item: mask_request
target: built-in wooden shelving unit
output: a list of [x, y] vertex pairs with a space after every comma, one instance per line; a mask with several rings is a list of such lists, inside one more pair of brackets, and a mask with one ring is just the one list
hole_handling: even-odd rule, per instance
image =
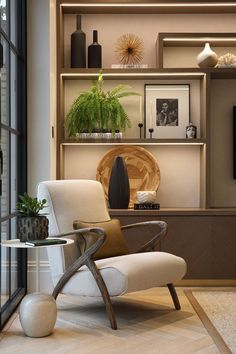
[[[157, 65], [146, 69], [114, 69], [107, 67], [102, 68], [104, 78], [109, 81], [109, 85], [124, 81], [143, 88], [145, 83], [190, 83], [190, 100], [192, 105], [190, 111], [190, 119], [194, 118], [198, 126], [198, 139], [138, 139], [140, 131], [136, 130], [133, 138], [113, 139], [68, 139], [64, 127], [64, 119], [72, 96], [82, 88], [90, 86], [90, 81], [97, 78], [100, 69], [73, 69], [68, 66], [69, 31], [73, 26], [76, 14], [81, 14], [87, 18], [94, 15], [98, 21], [100, 15], [110, 16], [130, 14], [145, 18], [150, 15], [167, 14], [175, 15], [192, 14], [228, 14], [232, 17], [236, 12], [236, 2], [230, 1], [175, 1], [119, 1], [89, 1], [79, 2], [75, 0], [58, 0], [57, 5], [57, 122], [56, 133], [57, 155], [57, 178], [87, 178], [86, 171], [87, 166], [82, 163], [90, 164], [88, 170], [93, 171], [95, 176], [96, 164], [102, 154], [112, 148], [121, 145], [135, 145], [142, 146], [153, 153], [162, 154], [161, 164], [165, 164], [173, 153], [177, 157], [171, 162], [174, 166], [165, 177], [167, 181], [165, 186], [166, 200], [170, 197], [167, 190], [172, 182], [169, 179], [170, 175], [181, 172], [185, 177], [197, 166], [191, 188], [191, 196], [198, 200], [197, 207], [176, 207], [175, 203], [170, 207], [157, 210], [110, 210], [111, 216], [120, 218], [122, 224], [130, 223], [142, 220], [159, 219], [166, 220], [169, 225], [169, 239], [162, 244], [162, 249], [184, 257], [188, 264], [188, 278], [197, 279], [231, 279], [235, 277], [231, 268], [226, 266], [222, 257], [222, 251], [236, 268], [236, 262], [232, 251], [235, 247], [233, 235], [236, 225], [236, 208], [221, 207], [213, 208], [211, 156], [212, 135], [211, 100], [212, 86], [216, 90], [217, 80], [236, 80], [236, 68], [204, 68], [193, 67], [175, 68], [171, 67], [165, 68], [165, 51], [177, 49], [189, 50], [191, 46], [200, 49], [207, 41], [214, 47], [223, 47], [227, 51], [227, 47], [236, 47], [236, 33], [229, 32], [221, 33], [217, 32], [213, 33], [181, 32], [160, 32], [156, 34], [157, 46]], [[189, 156], [194, 156], [195, 166], [182, 163], [183, 158], [190, 162]], [[179, 200], [185, 196], [186, 189], [184, 183], [179, 192]], [[216, 259], [220, 260], [221, 265], [214, 263]], [[92, 156], [96, 157], [94, 161], [90, 160]], [[137, 234], [134, 238], [143, 236]], [[221, 135], [218, 142], [221, 144]], [[228, 240], [225, 244], [224, 238]]]

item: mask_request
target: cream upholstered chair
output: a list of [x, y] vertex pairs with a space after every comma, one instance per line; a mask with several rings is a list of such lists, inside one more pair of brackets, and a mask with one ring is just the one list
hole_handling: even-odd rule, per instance
[[[144, 226], [155, 225], [158, 233], [148, 243], [138, 250], [140, 253], [127, 254], [126, 250], [121, 251], [118, 256], [95, 260], [95, 255], [105, 246], [104, 239], [104, 229], [96, 226], [110, 224], [111, 220], [108, 211], [102, 185], [98, 182], [89, 180], [57, 180], [41, 182], [38, 186], [38, 199], [46, 198], [47, 202], [46, 212], [49, 219], [49, 231], [50, 237], [64, 235], [75, 240], [73, 244], [63, 247], [47, 248], [54, 287], [53, 295], [56, 299], [58, 293], [88, 296], [102, 296], [104, 301], [112, 328], [116, 329], [117, 325], [110, 297], [158, 286], [167, 285], [173, 300], [176, 309], [180, 309], [179, 301], [173, 283], [183, 277], [186, 271], [186, 262], [181, 258], [167, 253], [154, 251], [146, 252], [154, 249], [156, 245], [165, 235], [167, 231], [167, 224], [162, 221], [152, 221], [123, 226], [119, 229], [124, 229]], [[76, 220], [93, 224], [92, 226], [74, 231], [72, 223]], [[90, 234], [97, 234], [97, 240], [86, 248], [85, 241]]]

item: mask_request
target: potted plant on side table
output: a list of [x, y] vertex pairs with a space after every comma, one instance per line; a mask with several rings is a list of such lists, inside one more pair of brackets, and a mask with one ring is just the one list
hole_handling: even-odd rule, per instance
[[18, 212], [17, 223], [17, 231], [18, 237], [22, 243], [31, 240], [37, 240], [44, 239], [48, 237], [48, 220], [46, 216], [38, 213], [44, 208], [46, 203], [46, 199], [42, 199], [41, 201], [36, 198], [30, 197], [27, 193], [19, 196], [19, 202], [15, 205]]
[[88, 91], [83, 92], [76, 98], [66, 116], [65, 122], [65, 126], [70, 137], [104, 137], [104, 133], [109, 133], [108, 137], [115, 136], [115, 133], [120, 132], [131, 126], [129, 118], [122, 105], [120, 99], [123, 97], [134, 95], [140, 96], [140, 94], [135, 92], [129, 91], [130, 86], [119, 84], [112, 89], [106, 92], [103, 89], [104, 82], [102, 73], [100, 72], [97, 80], [93, 82], [91, 89]]

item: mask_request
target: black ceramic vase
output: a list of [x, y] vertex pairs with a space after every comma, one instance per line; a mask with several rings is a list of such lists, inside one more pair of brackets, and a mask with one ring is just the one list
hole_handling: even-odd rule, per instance
[[74, 68], [85, 68], [86, 66], [86, 38], [85, 34], [81, 29], [81, 16], [77, 14], [77, 29], [71, 36], [71, 67]]
[[101, 68], [102, 66], [102, 48], [101, 46], [98, 42], [98, 34], [97, 30], [94, 30], [93, 33], [93, 42], [88, 48], [88, 68]]
[[128, 174], [126, 165], [125, 164], [123, 157], [119, 156], [114, 160], [111, 172], [109, 184], [108, 195], [109, 204], [111, 209], [127, 209], [129, 204], [130, 196], [130, 190]]

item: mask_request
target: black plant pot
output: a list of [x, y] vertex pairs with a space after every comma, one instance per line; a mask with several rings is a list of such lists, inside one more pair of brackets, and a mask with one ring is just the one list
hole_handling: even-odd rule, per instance
[[119, 156], [114, 160], [113, 164], [109, 183], [108, 197], [109, 203], [111, 209], [124, 209], [128, 208], [130, 197], [130, 190], [128, 174], [126, 165], [125, 164], [123, 157]]
[[44, 239], [48, 237], [48, 226], [49, 222], [46, 216], [42, 216], [30, 217], [18, 216], [17, 221], [17, 235], [20, 240], [20, 242], [24, 242], [32, 240], [37, 240]]

